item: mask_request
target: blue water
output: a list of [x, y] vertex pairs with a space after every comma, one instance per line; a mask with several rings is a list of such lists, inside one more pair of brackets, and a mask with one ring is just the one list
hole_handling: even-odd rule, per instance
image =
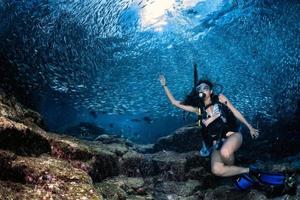
[[[247, 0], [179, 1], [145, 1], [123, 0], [116, 1], [106, 0], [69, 1], [33, 0], [29, 1], [13, 0], [0, 0], [0, 53], [14, 68], [3, 75], [2, 82], [9, 81], [18, 94], [22, 93], [23, 101], [28, 102], [43, 115], [46, 123], [51, 130], [58, 131], [80, 121], [90, 121], [109, 130], [143, 143], [152, 142], [159, 136], [167, 134], [185, 124], [193, 122], [194, 118], [182, 121], [182, 112], [171, 106], [160, 85], [158, 75], [165, 74], [169, 88], [178, 100], [182, 100], [193, 86], [193, 63], [198, 63], [200, 77], [208, 77], [224, 87], [223, 92], [246, 117], [250, 122], [259, 116], [270, 123], [275, 123], [282, 118], [292, 118], [295, 114], [300, 92], [300, 51], [300, 1]], [[89, 115], [90, 111], [97, 113], [97, 118]], [[113, 129], [107, 124], [115, 124]]]

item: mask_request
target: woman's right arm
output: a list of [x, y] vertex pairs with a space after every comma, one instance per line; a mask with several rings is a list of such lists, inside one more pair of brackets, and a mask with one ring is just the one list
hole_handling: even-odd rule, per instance
[[160, 75], [160, 81], [168, 98], [172, 104], [173, 105], [179, 108], [189, 112], [193, 112], [198, 113], [198, 109], [197, 108], [192, 106], [180, 104], [182, 103], [174, 98], [174, 97], [167, 86], [166, 83], [165, 77], [162, 75]]

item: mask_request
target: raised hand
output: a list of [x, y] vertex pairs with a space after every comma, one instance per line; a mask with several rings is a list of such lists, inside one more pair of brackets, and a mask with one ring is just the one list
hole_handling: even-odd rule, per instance
[[161, 85], [164, 86], [166, 85], [166, 80], [164, 76], [165, 75], [160, 75], [159, 77]]

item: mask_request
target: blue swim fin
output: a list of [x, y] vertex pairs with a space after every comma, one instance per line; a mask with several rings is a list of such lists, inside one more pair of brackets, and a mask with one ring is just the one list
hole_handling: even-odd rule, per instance
[[245, 190], [249, 189], [256, 184], [255, 180], [248, 174], [242, 174], [234, 183], [234, 184], [236, 188], [241, 190]]
[[286, 175], [284, 173], [272, 172], [268, 172], [261, 170], [256, 166], [255, 165], [251, 165], [249, 174], [252, 176], [256, 177], [260, 183], [270, 185], [283, 185], [285, 182]]
[[271, 197], [280, 196], [284, 194], [295, 195], [297, 190], [297, 181], [295, 173], [287, 172], [266, 172], [261, 170], [256, 167], [252, 166], [250, 166], [250, 172], [246, 174], [242, 174], [234, 183], [235, 187], [240, 190], [245, 190], [253, 188], [261, 190], [265, 192], [267, 196], [267, 197]]
[[234, 183], [237, 188], [243, 190], [253, 187], [270, 186], [281, 186], [285, 184], [286, 177], [285, 174], [281, 173], [265, 172], [260, 170], [257, 166], [251, 164], [250, 168], [250, 172], [246, 174], [242, 174]]
[[258, 174], [258, 178], [262, 183], [270, 185], [282, 185], [286, 182], [285, 181], [286, 176], [284, 174], [278, 173], [271, 173], [261, 172]]

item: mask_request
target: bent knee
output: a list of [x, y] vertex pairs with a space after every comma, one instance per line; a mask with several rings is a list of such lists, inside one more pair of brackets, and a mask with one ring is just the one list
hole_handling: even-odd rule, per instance
[[232, 155], [234, 152], [233, 153], [230, 149], [226, 148], [222, 148], [220, 151], [221, 157], [226, 158], [224, 159], [229, 159]]
[[212, 173], [217, 176], [222, 176], [224, 172], [224, 164], [222, 163], [216, 163], [212, 165], [211, 170]]

